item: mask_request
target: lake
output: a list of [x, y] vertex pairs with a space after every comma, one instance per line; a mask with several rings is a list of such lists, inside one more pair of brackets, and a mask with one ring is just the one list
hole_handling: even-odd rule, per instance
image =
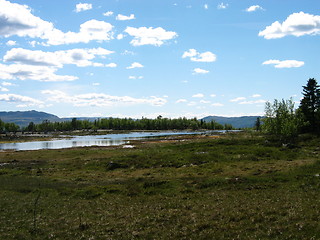
[[182, 135], [203, 134], [208, 134], [214, 131], [198, 132], [189, 132], [183, 131], [179, 132], [175, 132], [133, 132], [121, 134], [92, 135], [84, 136], [75, 136], [70, 138], [60, 139], [54, 139], [47, 141], [36, 141], [24, 142], [8, 143], [4, 143], [0, 144], [0, 150], [13, 150], [17, 151], [28, 150], [54, 149], [70, 148], [77, 147], [102, 146], [115, 146], [128, 144], [130, 140], [137, 140], [145, 138], [154, 138], [162, 136]]

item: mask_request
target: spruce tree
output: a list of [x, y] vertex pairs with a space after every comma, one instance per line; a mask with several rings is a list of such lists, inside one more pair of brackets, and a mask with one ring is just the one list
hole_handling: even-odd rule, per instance
[[320, 125], [320, 91], [319, 86], [317, 83], [316, 79], [312, 78], [311, 77], [308, 81], [306, 86], [303, 86], [303, 97], [300, 103], [300, 108], [305, 120], [308, 122], [308, 129], [306, 130], [313, 132], [319, 132], [320, 128], [319, 123]]

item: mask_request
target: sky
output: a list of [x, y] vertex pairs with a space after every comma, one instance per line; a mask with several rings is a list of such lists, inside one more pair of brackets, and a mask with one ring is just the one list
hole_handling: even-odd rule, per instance
[[236, 116], [263, 115], [266, 101], [292, 98], [298, 107], [303, 87], [311, 77], [319, 81], [320, 29], [320, 0], [314, 0], [156, 0], [89, 0], [85, 1], [63, 0], [0, 0], [0, 111], [23, 111], [34, 110], [46, 112], [62, 117], [109, 117], [154, 118], [160, 115], [167, 118], [185, 117], [189, 118], [211, 116]]

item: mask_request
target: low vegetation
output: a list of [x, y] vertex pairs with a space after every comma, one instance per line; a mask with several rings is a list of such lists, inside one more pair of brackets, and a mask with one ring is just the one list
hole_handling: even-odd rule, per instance
[[320, 239], [319, 223], [320, 217], [320, 156], [319, 139], [310, 135], [304, 135], [293, 145], [283, 145], [279, 142], [266, 141], [264, 137], [254, 132], [242, 132], [216, 136], [177, 136], [152, 140], [130, 142], [135, 148], [111, 147], [98, 147], [52, 150], [0, 152], [0, 203], [1, 207], [0, 220], [1, 224], [0, 239]]

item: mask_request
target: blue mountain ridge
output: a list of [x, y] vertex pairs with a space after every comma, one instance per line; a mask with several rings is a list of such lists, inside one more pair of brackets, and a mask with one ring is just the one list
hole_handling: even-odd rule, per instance
[[[34, 122], [36, 124], [43, 122], [44, 120], [48, 120], [52, 122], [71, 121], [72, 118], [59, 118], [58, 116], [44, 112], [32, 110], [33, 111], [20, 111], [0, 112], [0, 119], [5, 122], [12, 122], [20, 126], [27, 126], [30, 122]], [[248, 128], [253, 127], [256, 121], [259, 116], [248, 116], [234, 117], [212, 116], [208, 116], [198, 120], [202, 120], [206, 122], [215, 121], [223, 125], [226, 124], [231, 124], [235, 128]], [[82, 117], [76, 119], [83, 120], [91, 120], [93, 121], [99, 118], [89, 117]]]

